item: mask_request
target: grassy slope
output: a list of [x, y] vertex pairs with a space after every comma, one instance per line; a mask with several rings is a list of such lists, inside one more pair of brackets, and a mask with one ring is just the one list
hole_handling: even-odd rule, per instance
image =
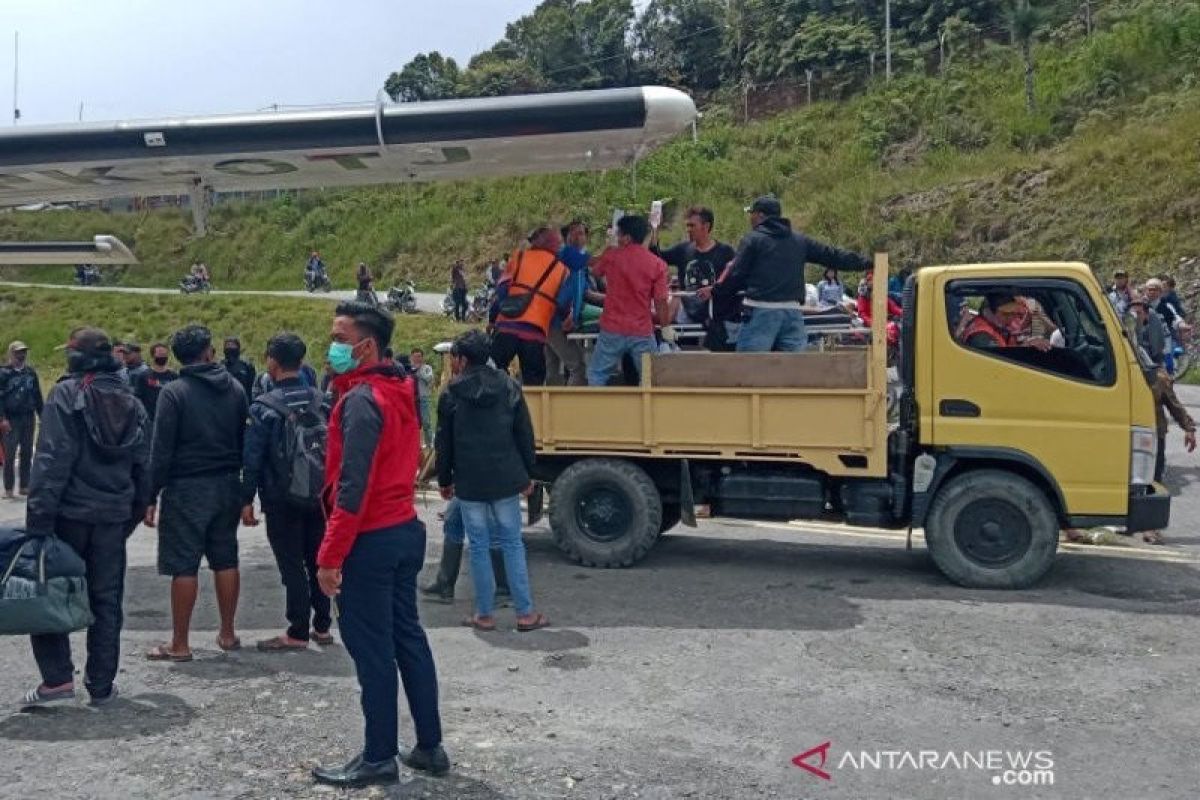
[[[309, 362], [320, 365], [328, 342], [334, 303], [302, 299], [247, 297], [100, 294], [34, 289], [0, 288], [0, 347], [19, 337], [31, 347], [31, 359], [44, 380], [52, 382], [60, 375], [65, 356], [53, 349], [65, 343], [69, 330], [81, 324], [101, 325], [113, 338], [135, 338], [143, 344], [143, 353], [152, 342], [165, 341], [172, 331], [194, 321], [209, 326], [216, 337], [239, 335], [248, 358], [260, 369], [266, 342], [275, 333], [286, 328], [302, 335], [309, 347]], [[424, 315], [398, 317], [392, 347], [402, 353], [418, 345], [428, 350], [435, 343], [452, 337], [461, 327], [443, 318]]]
[[[768, 189], [781, 195], [791, 216], [813, 234], [854, 248], [888, 248], [898, 260], [917, 264], [982, 259], [1079, 258], [1106, 270], [1119, 264], [1143, 271], [1159, 270], [1181, 256], [1200, 253], [1200, 156], [1193, 133], [1200, 127], [1200, 5], [1194, 0], [1155, 0], [1110, 18], [1105, 32], [1086, 41], [1048, 44], [1038, 49], [1038, 113], [1023, 108], [1020, 65], [1007, 48], [995, 48], [977, 65], [958, 64], [946, 77], [901, 79], [847, 103], [824, 103], [747, 126], [729, 125], [719, 108], [706, 115], [700, 141], [680, 140], [640, 165], [636, 199], [626, 172], [310, 193], [267, 203], [217, 208], [212, 233], [204, 240], [188, 239], [187, 217], [173, 212], [120, 215], [66, 212], [0, 215], [0, 238], [68, 238], [112, 231], [132, 242], [144, 263], [127, 271], [125, 283], [169, 286], [195, 257], [208, 260], [219, 287], [294, 287], [307, 250], [315, 245], [328, 257], [339, 285], [349, 285], [351, 265], [361, 258], [383, 267], [387, 277], [413, 273], [427, 288], [444, 288], [447, 264], [460, 255], [474, 262], [507, 251], [536, 221], [582, 215], [601, 227], [615, 206], [645, 207], [653, 196], [714, 206], [721, 238], [736, 240], [745, 227], [741, 206], [751, 197]], [[69, 268], [26, 269], [21, 276], [68, 280]]]

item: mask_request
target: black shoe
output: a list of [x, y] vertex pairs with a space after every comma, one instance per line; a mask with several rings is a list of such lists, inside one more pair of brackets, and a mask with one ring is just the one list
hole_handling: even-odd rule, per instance
[[399, 779], [399, 771], [395, 757], [378, 762], [365, 762], [360, 754], [343, 767], [317, 767], [312, 770], [312, 776], [319, 783], [345, 788], [360, 788], [371, 785], [397, 783]]
[[455, 585], [459, 575], [464, 548], [463, 544], [444, 542], [442, 558], [437, 577], [434, 583], [420, 589], [429, 601], [449, 604], [453, 602]]
[[442, 584], [439, 579], [433, 583], [420, 588], [425, 600], [432, 602], [448, 604], [452, 604], [454, 600], [454, 593], [453, 588], [449, 588]]
[[107, 694], [102, 695], [90, 694], [89, 706], [96, 708], [107, 706], [118, 698], [119, 692], [117, 686], [113, 684]]
[[414, 748], [401, 756], [401, 761], [412, 770], [425, 772], [438, 777], [446, 775], [450, 769], [450, 761], [443, 747], [440, 745], [432, 750], [426, 750], [418, 748]]

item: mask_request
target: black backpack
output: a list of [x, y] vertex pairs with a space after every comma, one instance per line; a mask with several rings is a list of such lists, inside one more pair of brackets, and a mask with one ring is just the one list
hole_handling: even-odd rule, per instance
[[290, 505], [308, 508], [319, 507], [324, 483], [327, 425], [323, 412], [324, 396], [312, 389], [312, 398], [306, 407], [292, 408], [279, 395], [272, 393], [263, 394], [256, 401], [279, 414], [283, 420], [282, 436], [272, 444], [270, 456], [274, 475], [278, 477], [285, 498]]

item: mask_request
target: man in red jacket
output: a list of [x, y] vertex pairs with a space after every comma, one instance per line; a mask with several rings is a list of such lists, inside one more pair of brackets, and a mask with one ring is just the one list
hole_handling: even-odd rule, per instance
[[337, 306], [327, 360], [335, 375], [331, 386], [337, 399], [328, 428], [324, 500], [327, 522], [323, 541], [317, 557], [318, 581], [324, 593], [336, 599], [341, 635], [358, 673], [365, 724], [364, 751], [343, 767], [313, 769], [316, 781], [346, 788], [398, 782], [398, 666], [416, 730], [416, 746], [402, 758], [409, 768], [443, 776], [449, 770], [449, 760], [442, 747], [436, 668], [417, 610], [416, 578], [423, 565], [426, 545], [425, 529], [412, 504], [420, 451], [420, 429], [413, 383], [383, 354], [392, 337], [394, 322], [386, 312], [365, 303], [349, 302]]

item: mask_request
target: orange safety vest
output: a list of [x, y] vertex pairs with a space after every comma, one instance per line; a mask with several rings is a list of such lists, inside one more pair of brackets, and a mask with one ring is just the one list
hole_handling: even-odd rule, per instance
[[557, 309], [557, 297], [562, 284], [569, 276], [569, 272], [555, 254], [539, 249], [529, 249], [516, 251], [510, 261], [508, 297], [518, 297], [529, 294], [540, 281], [536, 293], [522, 314], [515, 317], [498, 315], [497, 322], [524, 323], [538, 328], [547, 336]]
[[1014, 337], [1009, 332], [998, 327], [984, 316], [981, 312], [966, 326], [960, 337], [960, 341], [965, 344], [974, 336], [978, 334], [983, 334], [989, 337], [997, 347], [1010, 347], [1015, 345]]

